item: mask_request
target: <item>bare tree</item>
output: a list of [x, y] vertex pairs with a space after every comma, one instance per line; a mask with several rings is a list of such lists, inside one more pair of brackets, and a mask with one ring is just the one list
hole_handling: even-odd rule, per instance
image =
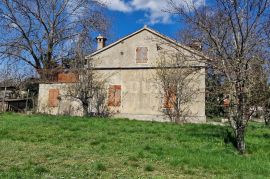
[[102, 75], [97, 73], [92, 67], [87, 67], [89, 68], [76, 69], [76, 71], [79, 76], [79, 78], [77, 82], [69, 85], [67, 88], [67, 92], [66, 97], [72, 98], [70, 99], [73, 100], [79, 100], [82, 105], [83, 109], [83, 112], [85, 116], [99, 116], [103, 117], [109, 115], [109, 109], [108, 109], [106, 101], [107, 97], [107, 92], [105, 88], [105, 79], [103, 79]]
[[207, 6], [199, 6], [195, 3], [186, 3], [185, 7], [179, 5], [177, 1], [173, 0], [168, 0], [170, 12], [176, 14], [185, 22], [186, 22], [190, 32], [192, 32], [192, 37], [203, 42], [204, 46], [204, 50], [211, 59], [210, 63], [219, 71], [223, 73], [226, 78], [227, 84], [227, 91], [230, 97], [231, 102], [229, 108], [229, 116], [235, 136], [237, 149], [242, 155], [245, 151], [245, 133], [247, 124], [252, 114], [251, 108], [252, 104], [252, 95], [251, 91], [256, 87], [256, 79], [253, 74], [257, 72], [252, 70], [256, 64], [261, 64], [261, 59], [266, 60], [269, 40], [266, 36], [265, 31], [265, 27], [267, 23], [270, 7], [270, 0], [216, 0], [212, 2]]
[[19, 92], [25, 90], [25, 86], [26, 80], [29, 80], [30, 78], [34, 78], [36, 74], [34, 72], [33, 74], [33, 69], [29, 68], [27, 68], [27, 65], [25, 65], [21, 64], [16, 61], [12, 60], [8, 60], [10, 61], [6, 61], [0, 65], [0, 82], [3, 87], [7, 86], [5, 87], [11, 86], [16, 87], [16, 92]]
[[174, 49], [173, 52], [167, 50], [163, 50], [162, 54], [160, 54], [160, 58], [157, 63], [156, 78], [157, 83], [159, 88], [161, 89], [160, 94], [164, 96], [163, 103], [163, 107], [162, 112], [173, 122], [178, 123], [182, 123], [187, 122], [187, 117], [193, 116], [190, 110], [191, 101], [195, 100], [200, 91], [198, 84], [198, 80], [201, 68], [195, 65], [193, 60], [196, 59], [194, 55], [188, 55], [183, 53], [179, 50]]
[[50, 70], [58, 67], [62, 60], [68, 58], [74, 58], [74, 49], [77, 39], [84, 39], [86, 45], [84, 48], [90, 51], [91, 49], [91, 33], [95, 31], [106, 31], [107, 21], [102, 12], [102, 7], [103, 5], [96, 0], [12, 0], [0, 0], [0, 22], [1, 26], [0, 33], [0, 54], [2, 58], [12, 58], [24, 62], [37, 70], [41, 78], [46, 78]]
[[[107, 105], [107, 91], [105, 88], [107, 78], [103, 74], [99, 73], [95, 68], [95, 64], [92, 59], [85, 59], [86, 53], [87, 53], [84, 49], [84, 39], [78, 39], [78, 41], [75, 52], [76, 54], [74, 62], [71, 65], [71, 71], [78, 75], [78, 80], [72, 84], [67, 86], [67, 92], [66, 96], [74, 100], [79, 100], [83, 108], [83, 112], [85, 116], [98, 116], [102, 117], [110, 115], [109, 109]], [[85, 61], [87, 62], [85, 66]]]

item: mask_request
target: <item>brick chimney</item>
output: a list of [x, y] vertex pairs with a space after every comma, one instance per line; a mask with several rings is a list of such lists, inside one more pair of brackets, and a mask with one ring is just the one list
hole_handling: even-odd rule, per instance
[[107, 39], [101, 35], [100, 35], [96, 38], [97, 42], [97, 50], [99, 50], [105, 47], [106, 45], [106, 43], [105, 43]]

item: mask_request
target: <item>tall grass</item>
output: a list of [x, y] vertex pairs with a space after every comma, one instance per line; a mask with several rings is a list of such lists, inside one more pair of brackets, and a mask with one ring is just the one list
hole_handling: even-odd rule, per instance
[[33, 178], [40, 177], [45, 178], [49, 177], [58, 178], [62, 177], [69, 178], [152, 178], [229, 178], [266, 178], [270, 176], [270, 130], [262, 125], [254, 123], [249, 126], [246, 138], [247, 142], [247, 154], [243, 156], [239, 155], [229, 140], [226, 126], [197, 125], [190, 124], [179, 125], [164, 123], [144, 122], [114, 119], [105, 119], [36, 115], [28, 116], [10, 113], [0, 115], [0, 178]]

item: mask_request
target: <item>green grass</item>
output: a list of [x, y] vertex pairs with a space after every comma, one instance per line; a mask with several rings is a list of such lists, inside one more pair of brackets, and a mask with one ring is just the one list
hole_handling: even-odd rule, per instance
[[243, 156], [239, 155], [230, 142], [225, 142], [227, 127], [206, 125], [177, 125], [173, 124], [135, 121], [71, 117], [59, 117], [36, 115], [28, 116], [17, 114], [1, 114], [0, 119], [0, 178], [106, 178], [222, 178], [266, 178], [270, 176], [270, 129], [265, 127], [261, 124], [253, 123], [249, 126], [246, 138], [247, 144], [247, 153]]

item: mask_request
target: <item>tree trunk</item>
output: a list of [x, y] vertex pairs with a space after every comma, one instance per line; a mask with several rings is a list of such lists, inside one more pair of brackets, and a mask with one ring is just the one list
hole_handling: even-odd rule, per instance
[[[240, 81], [235, 84], [237, 97], [236, 102], [237, 106], [237, 110], [236, 129], [235, 134], [237, 135], [235, 136], [236, 142], [236, 147], [240, 154], [244, 154], [245, 150], [245, 137], [244, 139], [245, 131], [245, 123], [244, 123], [246, 115], [246, 109], [250, 109], [244, 105], [246, 105], [246, 103], [245, 86], [242, 81], [238, 80], [238, 81]], [[239, 76], [241, 76], [240, 74]]]
[[269, 127], [270, 127], [270, 112], [268, 106], [264, 107], [264, 117], [265, 125]]
[[245, 150], [245, 137], [244, 139], [245, 132], [245, 128], [241, 123], [240, 126], [237, 126], [236, 131], [236, 144], [237, 150], [241, 153], [239, 154], [244, 154]]
[[88, 108], [89, 107], [88, 104], [83, 103], [82, 107], [83, 105], [83, 116], [88, 116], [89, 115]]
[[267, 118], [265, 118], [265, 125], [268, 127], [270, 127], [270, 120], [267, 116]]

